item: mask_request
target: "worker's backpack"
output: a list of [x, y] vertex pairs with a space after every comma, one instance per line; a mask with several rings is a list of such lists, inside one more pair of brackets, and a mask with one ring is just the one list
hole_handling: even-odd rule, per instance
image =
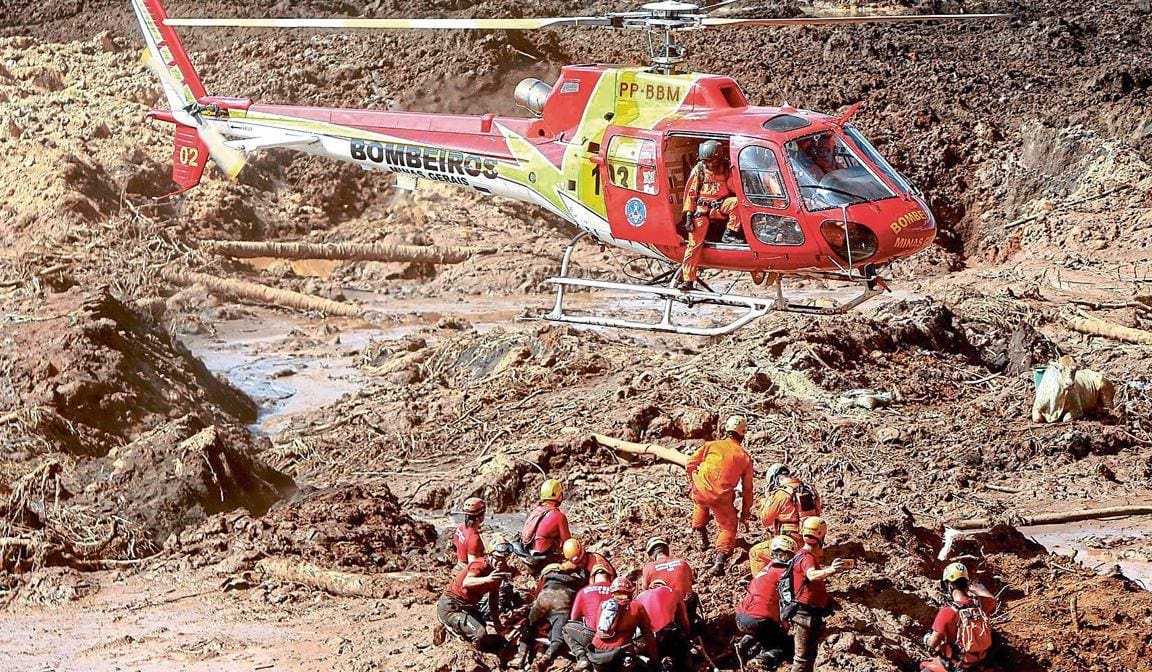
[[802, 520], [806, 517], [819, 515], [818, 505], [819, 499], [814, 489], [806, 483], [801, 483], [793, 490], [792, 497], [794, 502]]
[[969, 604], [963, 605], [954, 603], [950, 605], [958, 614], [955, 648], [953, 659], [962, 666], [972, 664], [983, 660], [988, 650], [992, 645], [992, 628], [987, 616], [978, 599]]
[[547, 516], [555, 509], [541, 505], [528, 514], [520, 535], [520, 539], [525, 546], [529, 546], [535, 542], [536, 538], [536, 533], [540, 525]]
[[[801, 604], [797, 599], [799, 591], [794, 590], [793, 574], [796, 561], [807, 551], [800, 551], [793, 556], [786, 568], [777, 582], [777, 589], [779, 596], [780, 616], [782, 623], [790, 623], [800, 608]], [[808, 582], [806, 575], [799, 589], [803, 590]]]

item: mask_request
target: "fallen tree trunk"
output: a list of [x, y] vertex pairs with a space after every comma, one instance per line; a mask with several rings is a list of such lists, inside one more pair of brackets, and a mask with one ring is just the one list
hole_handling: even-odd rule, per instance
[[[1017, 524], [1023, 526], [1065, 523], [1114, 517], [1138, 515], [1152, 515], [1152, 505], [1134, 505], [1102, 508], [1096, 509], [1083, 509], [1057, 513], [1035, 514], [1029, 514], [1021, 516], [1017, 519]], [[954, 522], [946, 526], [958, 530], [973, 530], [990, 528], [998, 521], [988, 518], [976, 518]]]
[[[637, 455], [652, 455], [660, 459], [682, 467], [687, 467], [688, 456], [673, 449], [654, 444], [644, 444], [631, 442], [595, 433], [587, 433], [599, 444], [622, 453]], [[584, 431], [574, 427], [566, 427], [562, 431], [567, 434], [584, 434]]]
[[395, 597], [399, 592], [394, 584], [374, 576], [326, 569], [306, 562], [285, 558], [265, 558], [258, 562], [256, 569], [268, 577], [287, 582], [305, 585], [337, 596], [362, 597], [381, 599]]
[[318, 259], [442, 264], [457, 264], [474, 255], [492, 253], [492, 249], [482, 248], [391, 245], [371, 243], [335, 243], [267, 242], [212, 240], [201, 241], [202, 248], [215, 254], [236, 258], [267, 257], [285, 259]]
[[256, 283], [213, 276], [201, 273], [182, 272], [172, 268], [163, 268], [160, 275], [168, 282], [181, 286], [202, 285], [210, 292], [230, 298], [254, 301], [299, 310], [320, 312], [328, 314], [349, 317], [360, 317], [363, 313], [363, 308], [355, 303], [343, 303], [288, 290], [284, 290]]
[[1074, 315], [1065, 315], [1064, 319], [1073, 330], [1086, 334], [1101, 336], [1113, 340], [1137, 344], [1152, 345], [1152, 331], [1132, 328], [1123, 326], [1103, 319], [1090, 316], [1085, 313], [1081, 312]]

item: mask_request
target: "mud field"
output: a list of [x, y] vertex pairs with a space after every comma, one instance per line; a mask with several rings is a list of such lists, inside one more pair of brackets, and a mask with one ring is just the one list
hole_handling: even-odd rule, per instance
[[[681, 469], [648, 458], [626, 459], [588, 439], [589, 431], [691, 452], [731, 413], [746, 414], [758, 486], [769, 463], [785, 460], [821, 492], [830, 526], [829, 556], [857, 559], [858, 569], [830, 581], [835, 608], [816, 668], [823, 672], [913, 670], [935, 612], [936, 586], [943, 565], [960, 558], [1004, 600], [994, 620], [999, 639], [989, 671], [1131, 672], [1152, 667], [1152, 523], [1148, 517], [1027, 526], [1029, 516], [1152, 501], [1152, 347], [1083, 333], [1073, 327], [1086, 315], [1147, 333], [1152, 323], [1152, 5], [1142, 0], [1085, 3], [1066, 0], [747, 3], [760, 17], [840, 10], [1009, 12], [1001, 23], [738, 29], [688, 34], [691, 69], [734, 76], [754, 105], [783, 103], [832, 112], [863, 102], [855, 123], [925, 193], [942, 229], [933, 247], [893, 267], [893, 292], [843, 317], [770, 316], [728, 337], [703, 338], [566, 327], [531, 319], [551, 306], [548, 283], [573, 228], [529, 206], [436, 185], [398, 192], [391, 177], [275, 149], [253, 155], [236, 183], [210, 169], [201, 187], [170, 200], [171, 128], [143, 118], [161, 92], [139, 60], [141, 40], [127, 1], [11, 1], [0, 10], [0, 607], [0, 670], [422, 670], [480, 672], [500, 665], [454, 641], [431, 647], [435, 600], [452, 575], [448, 533], [462, 500], [477, 495], [489, 502], [489, 535], [517, 531], [545, 473], [565, 482], [568, 517], [592, 550], [608, 550], [622, 573], [640, 569], [645, 539], [661, 533], [699, 569], [709, 560], [690, 546], [688, 487]], [[182, 37], [209, 92], [273, 102], [514, 115], [512, 88], [526, 76], [552, 81], [563, 63], [638, 61], [635, 35], [579, 28], [522, 33], [370, 33], [182, 30]], [[171, 15], [458, 17], [585, 15], [630, 8], [603, 2], [212, 2], [169, 2]], [[475, 246], [489, 251], [456, 264], [228, 260], [201, 247], [209, 239]], [[1032, 424], [1033, 368], [1063, 354], [1107, 375], [1117, 386], [1113, 409], [1072, 423]], [[189, 271], [249, 280], [366, 308], [362, 318], [334, 317], [220, 299], [201, 284], [171, 284]], [[702, 643], [720, 670], [742, 669], [728, 647], [733, 608], [747, 585], [746, 548], [760, 539], [754, 522], [726, 578], [697, 584], [710, 625]], [[289, 565], [360, 574], [372, 597], [341, 597], [277, 571]], [[579, 259], [587, 274], [610, 278], [625, 259], [608, 249]], [[892, 403], [872, 410], [841, 403], [843, 392], [862, 388], [891, 394]], [[956, 537], [941, 560], [946, 525], [986, 518], [985, 530]], [[633, 299], [610, 295], [605, 307], [618, 315], [636, 307]], [[812, 298], [831, 290], [813, 281], [800, 290]]]

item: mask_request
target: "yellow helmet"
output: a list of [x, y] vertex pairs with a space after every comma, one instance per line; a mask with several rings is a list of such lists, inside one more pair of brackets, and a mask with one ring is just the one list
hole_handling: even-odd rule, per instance
[[745, 434], [747, 426], [747, 422], [744, 416], [736, 415], [731, 415], [725, 423], [724, 428], [726, 432], [733, 432], [742, 436]]
[[952, 583], [960, 579], [968, 579], [969, 575], [966, 566], [962, 563], [957, 562], [949, 565], [943, 570], [942, 580], [949, 583]]
[[575, 538], [570, 538], [563, 543], [562, 552], [566, 560], [575, 562], [580, 560], [585, 552], [581, 542]]
[[797, 544], [795, 540], [789, 536], [785, 535], [778, 535], [771, 539], [769, 548], [771, 553], [783, 551], [794, 555], [797, 550]]
[[802, 536], [811, 536], [822, 542], [824, 541], [828, 530], [828, 525], [821, 517], [811, 516], [803, 520], [801, 532]]
[[540, 492], [540, 501], [556, 501], [558, 504], [563, 498], [563, 488], [559, 480], [555, 479], [548, 479], [541, 485]]

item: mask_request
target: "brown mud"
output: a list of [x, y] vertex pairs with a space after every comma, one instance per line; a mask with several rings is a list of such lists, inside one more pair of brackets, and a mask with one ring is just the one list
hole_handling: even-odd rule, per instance
[[[822, 491], [831, 525], [830, 556], [857, 558], [861, 568], [832, 582], [836, 606], [818, 670], [905, 670], [922, 656], [942, 566], [960, 559], [1004, 598], [991, 670], [1149, 670], [1152, 598], [1136, 581], [1150, 557], [1146, 525], [1124, 520], [1016, 531], [1018, 514], [1147, 501], [1152, 487], [1152, 364], [1149, 349], [1071, 332], [1063, 316], [1081, 308], [1129, 327], [1152, 329], [1152, 108], [1152, 7], [1146, 2], [901, 2], [911, 12], [1008, 11], [1008, 23], [715, 31], [686, 35], [692, 69], [733, 75], [753, 102], [835, 111], [863, 101], [855, 122], [927, 195], [943, 229], [935, 247], [892, 268], [897, 294], [836, 319], [773, 315], [729, 337], [706, 339], [568, 328], [517, 319], [541, 313], [570, 227], [526, 206], [435, 186], [395, 193], [389, 177], [275, 150], [254, 157], [235, 184], [212, 172], [199, 189], [169, 201], [170, 128], [143, 120], [159, 89], [137, 59], [140, 43], [127, 2], [11, 2], [0, 15], [0, 568], [0, 601], [6, 605], [0, 669], [485, 670], [495, 666], [455, 642], [433, 649], [428, 639], [436, 596], [451, 575], [445, 535], [452, 511], [471, 494], [489, 501], [495, 531], [513, 531], [544, 473], [564, 480], [572, 525], [625, 572], [639, 568], [645, 538], [658, 533], [688, 548], [684, 474], [670, 466], [617, 457], [566, 426], [691, 451], [733, 411], [750, 416], [748, 443], [758, 469], [786, 460]], [[635, 35], [578, 29], [512, 34], [183, 31], [209, 92], [286, 103], [515, 114], [510, 91], [522, 76], [552, 80], [563, 62], [637, 62]], [[371, 263], [231, 262], [201, 253], [197, 241], [213, 238], [477, 245], [499, 250], [452, 267]], [[333, 3], [308, 1], [273, 3], [171, 2], [172, 15], [546, 16], [628, 9], [607, 3]], [[1064, 353], [1116, 380], [1117, 404], [1110, 412], [1071, 424], [1031, 424], [1031, 368]], [[219, 301], [201, 288], [174, 289], [159, 278], [166, 267], [239, 277], [371, 307], [372, 320], [326, 319]], [[258, 560], [276, 556], [375, 576], [396, 589], [389, 599], [338, 598], [258, 574]], [[724, 581], [703, 581], [707, 649], [724, 670], [738, 668], [727, 647], [733, 606], [748, 577], [741, 555]], [[588, 246], [576, 259], [585, 274], [616, 277], [627, 257]], [[1001, 526], [956, 540], [945, 560], [939, 558], [947, 522], [988, 516]], [[861, 388], [889, 392], [894, 402], [873, 411], [841, 404], [842, 393]], [[756, 15], [794, 15], [807, 3], [769, 2]], [[817, 9], [892, 7], [874, 3], [821, 2]], [[635, 302], [609, 296], [608, 311], [631, 311]], [[811, 282], [801, 291], [815, 297], [835, 289]], [[755, 524], [741, 548], [761, 537]]]

